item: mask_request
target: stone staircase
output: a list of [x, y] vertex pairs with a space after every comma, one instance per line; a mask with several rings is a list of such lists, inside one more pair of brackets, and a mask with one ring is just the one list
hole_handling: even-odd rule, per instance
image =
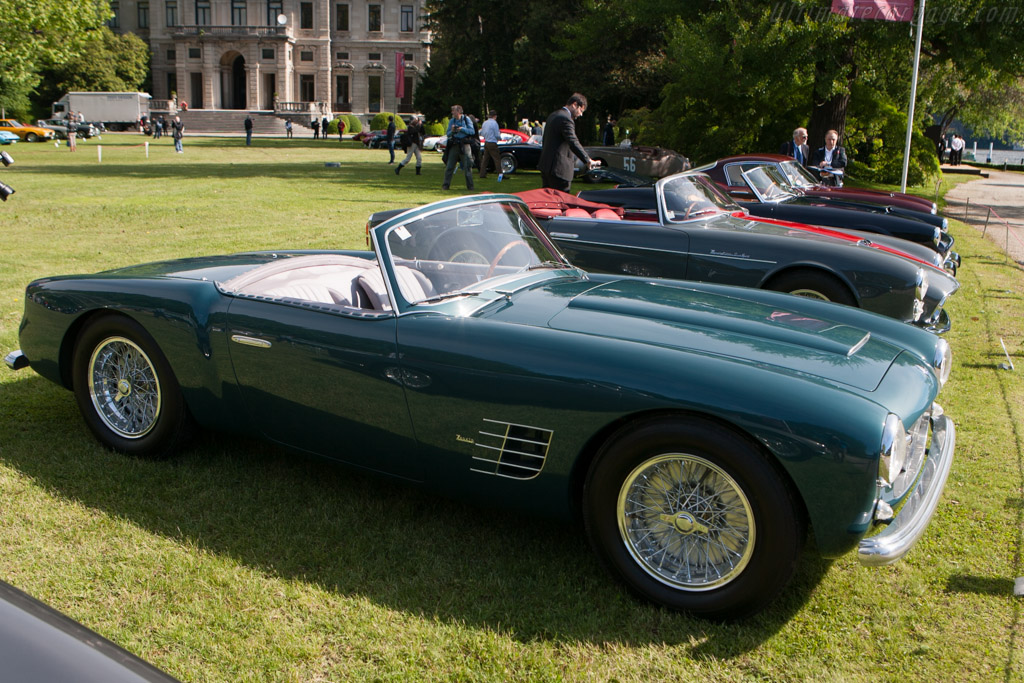
[[[188, 134], [216, 134], [221, 133], [244, 134], [244, 121], [247, 115], [253, 117], [253, 132], [257, 135], [286, 135], [285, 119], [269, 111], [227, 110], [203, 110], [177, 111]], [[308, 117], [292, 116], [293, 134], [300, 137], [311, 130], [309, 126], [310, 121]], [[164, 115], [169, 122], [174, 117]]]

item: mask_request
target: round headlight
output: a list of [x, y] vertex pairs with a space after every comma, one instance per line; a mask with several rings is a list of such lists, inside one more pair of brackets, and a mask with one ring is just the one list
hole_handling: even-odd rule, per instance
[[923, 301], [925, 298], [929, 288], [927, 274], [923, 269], [919, 268], [917, 272], [916, 282], [915, 297], [917, 299]]
[[948, 229], [948, 219], [944, 217], [942, 219], [941, 225], [941, 229], [944, 231]]
[[952, 363], [951, 348], [948, 342], [944, 338], [939, 338], [934, 353], [932, 365], [941, 387], [945, 384], [951, 373]]
[[902, 471], [906, 460], [908, 449], [908, 436], [901, 420], [894, 414], [890, 413], [886, 416], [881, 440], [879, 464], [879, 476], [887, 485], [891, 485]]
[[932, 239], [933, 245], [937, 246], [940, 244], [941, 234], [941, 229], [938, 227], [933, 227], [933, 235]]

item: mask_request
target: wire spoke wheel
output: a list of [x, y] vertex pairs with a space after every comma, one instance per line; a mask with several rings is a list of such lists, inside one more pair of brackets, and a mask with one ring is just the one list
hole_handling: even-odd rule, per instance
[[118, 336], [105, 339], [95, 347], [88, 364], [89, 394], [97, 414], [106, 426], [121, 437], [128, 439], [138, 439], [149, 433], [159, 420], [161, 406], [161, 388], [153, 363], [144, 351], [136, 344], [127, 338]]
[[621, 486], [617, 507], [619, 530], [630, 554], [642, 569], [654, 579], [670, 587], [696, 591], [713, 589], [725, 585], [741, 574], [753, 555], [756, 529], [750, 503], [741, 488], [725, 471], [704, 458], [682, 454], [665, 454], [643, 462], [628, 475]]

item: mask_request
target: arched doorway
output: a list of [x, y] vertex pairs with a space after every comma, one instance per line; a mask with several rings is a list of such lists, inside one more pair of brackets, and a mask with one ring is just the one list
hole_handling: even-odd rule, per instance
[[221, 60], [221, 90], [222, 108], [227, 109], [247, 109], [247, 76], [244, 57], [235, 50], [224, 54]]

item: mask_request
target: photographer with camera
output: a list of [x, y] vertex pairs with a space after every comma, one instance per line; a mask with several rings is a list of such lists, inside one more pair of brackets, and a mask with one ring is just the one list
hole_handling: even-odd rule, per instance
[[447, 148], [448, 156], [442, 189], [448, 190], [456, 165], [461, 163], [466, 179], [466, 186], [469, 191], [474, 191], [473, 170], [473, 162], [471, 140], [476, 137], [475, 127], [471, 119], [463, 113], [462, 105], [454, 105], [451, 109], [451, 117], [447, 131]]

